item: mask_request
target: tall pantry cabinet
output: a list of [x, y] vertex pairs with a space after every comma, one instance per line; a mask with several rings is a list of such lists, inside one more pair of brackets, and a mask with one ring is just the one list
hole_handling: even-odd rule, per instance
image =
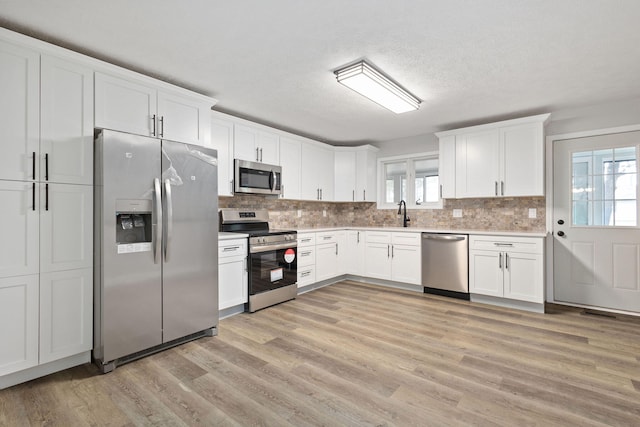
[[0, 388], [88, 361], [92, 344], [92, 307], [93, 129], [93, 73], [91, 69], [13, 43], [0, 40], [0, 148], [0, 233], [2, 240], [0, 247]]

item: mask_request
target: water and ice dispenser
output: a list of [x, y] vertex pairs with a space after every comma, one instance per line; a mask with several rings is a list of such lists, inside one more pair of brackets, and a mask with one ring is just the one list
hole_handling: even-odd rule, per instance
[[116, 234], [117, 252], [120, 254], [152, 251], [153, 228], [152, 207], [152, 200], [116, 200]]

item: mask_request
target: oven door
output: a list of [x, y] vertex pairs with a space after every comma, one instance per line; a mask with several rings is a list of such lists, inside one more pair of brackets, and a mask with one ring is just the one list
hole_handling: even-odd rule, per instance
[[265, 248], [258, 248], [258, 252], [251, 251], [249, 258], [250, 267], [249, 276], [249, 294], [254, 295], [297, 283], [297, 246], [274, 249], [261, 250]]

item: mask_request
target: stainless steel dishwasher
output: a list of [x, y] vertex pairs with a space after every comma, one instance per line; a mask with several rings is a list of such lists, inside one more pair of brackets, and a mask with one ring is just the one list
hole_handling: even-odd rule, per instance
[[430, 293], [469, 300], [468, 255], [468, 235], [460, 234], [428, 233], [422, 233], [422, 283], [425, 293]]

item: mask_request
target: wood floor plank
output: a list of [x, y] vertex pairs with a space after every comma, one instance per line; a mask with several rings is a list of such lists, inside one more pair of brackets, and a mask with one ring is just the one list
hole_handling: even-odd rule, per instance
[[569, 426], [640, 425], [640, 321], [627, 317], [616, 318], [588, 315], [579, 309], [550, 305], [547, 314], [531, 313], [354, 281], [345, 281], [300, 295], [294, 300], [250, 314], [244, 313], [221, 320], [217, 337], [203, 338], [130, 363], [102, 376], [89, 364], [0, 391], [0, 426], [47, 425], [81, 426], [90, 425], [308, 426], [323, 425], [363, 426], [468, 425], [479, 426]]

